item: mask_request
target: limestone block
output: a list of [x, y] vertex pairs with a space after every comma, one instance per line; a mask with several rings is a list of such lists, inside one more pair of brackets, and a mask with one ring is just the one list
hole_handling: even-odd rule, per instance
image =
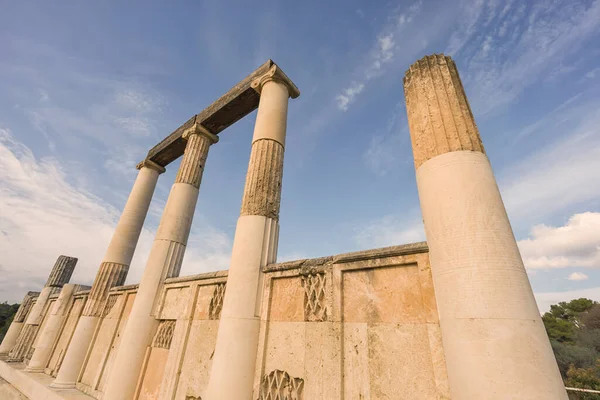
[[159, 398], [160, 385], [163, 379], [165, 368], [169, 354], [169, 349], [154, 347], [150, 351], [150, 353], [144, 373], [143, 379], [141, 383], [141, 387], [137, 399], [142, 400], [155, 400]]
[[201, 398], [204, 394], [209, 378], [212, 362], [213, 353], [215, 347], [219, 321], [209, 320], [193, 320], [190, 328], [189, 337], [184, 353], [179, 381], [175, 398], [189, 398], [187, 397]]
[[170, 319], [174, 320], [182, 318], [188, 313], [188, 295], [191, 287], [176, 287], [174, 288], [167, 288], [164, 292], [162, 306], [159, 315], [159, 319]]
[[426, 324], [403, 324], [399, 325], [387, 324], [374, 324], [367, 327], [370, 391], [371, 399], [413, 399], [418, 400], [438, 398], [430, 351], [429, 337]]
[[270, 312], [268, 318], [270, 321], [275, 322], [279, 321], [284, 322], [300, 322], [304, 321], [304, 290], [302, 286], [302, 282], [299, 276], [293, 277], [272, 279]]
[[423, 303], [423, 298], [419, 281], [419, 272], [416, 264], [413, 265], [361, 270], [343, 273], [343, 322], [392, 323], [425, 323]]

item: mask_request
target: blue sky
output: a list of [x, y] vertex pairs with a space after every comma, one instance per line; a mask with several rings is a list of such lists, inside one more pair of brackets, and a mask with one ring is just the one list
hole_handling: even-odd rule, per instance
[[[550, 303], [582, 295], [600, 300], [600, 12], [600, 1], [424, 1], [178, 2], [176, 6], [160, 2], [60, 2], [13, 2], [4, 4], [0, 24], [0, 300], [18, 301], [26, 290], [40, 288], [58, 254], [80, 257], [73, 281], [91, 284], [136, 174], [135, 165], [153, 145], [194, 114], [201, 110], [270, 57], [293, 79], [303, 94], [290, 102], [281, 213], [279, 260], [313, 257], [424, 240], [401, 81], [408, 66], [423, 55], [444, 52], [455, 59], [497, 179], [541, 309]], [[208, 159], [182, 275], [227, 268], [245, 178], [255, 112], [221, 134]], [[173, 163], [160, 179], [128, 279], [130, 284], [138, 281], [179, 163]]]

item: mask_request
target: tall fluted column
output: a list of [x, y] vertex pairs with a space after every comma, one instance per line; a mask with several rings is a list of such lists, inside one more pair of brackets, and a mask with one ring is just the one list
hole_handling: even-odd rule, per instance
[[81, 317], [78, 323], [56, 378], [51, 386], [59, 388], [74, 388], [97, 326], [110, 289], [124, 284], [133, 255], [149, 208], [159, 175], [165, 171], [163, 167], [149, 160], [144, 160], [136, 166], [139, 172], [107, 250], [98, 271]]
[[67, 316], [70, 306], [72, 302], [75, 289], [79, 285], [69, 284], [65, 284], [62, 289], [57, 300], [54, 304], [42, 331], [38, 335], [34, 351], [30, 361], [26, 369], [29, 372], [43, 372], [51, 356], [52, 349], [59, 335]]
[[29, 291], [25, 296], [19, 307], [7, 332], [0, 346], [0, 355], [5, 355], [9, 353], [12, 348], [16, 345], [19, 336], [24, 324], [24, 322], [35, 300], [40, 294], [40, 292]]
[[209, 148], [219, 139], [200, 125], [196, 125], [182, 135], [187, 141], [183, 158], [174, 184], [169, 195], [145, 269], [109, 376], [103, 398], [118, 400], [128, 400], [133, 397], [146, 349], [150, 343], [158, 322], [155, 318], [154, 311], [155, 304], [165, 279], [178, 276], [185, 251], [199, 192], [199, 188]]
[[209, 383], [206, 392], [201, 398], [212, 400], [247, 400], [251, 399], [259, 332], [263, 275], [260, 268], [276, 260], [279, 227], [278, 223], [283, 169], [283, 159], [287, 119], [288, 97], [296, 98], [300, 94], [295, 85], [275, 65], [267, 74], [253, 82], [252, 86], [261, 94], [255, 126], [251, 153], [242, 203], [241, 214], [237, 223], [228, 278]]
[[568, 399], [501, 197], [455, 65], [449, 56], [434, 55], [425, 57], [411, 66], [403, 81], [421, 206], [428, 244], [451, 395], [454, 400], [519, 398], [524, 399]]
[[7, 361], [14, 362], [18, 362], [29, 356], [32, 351], [32, 347], [37, 336], [39, 327], [43, 320], [44, 316], [43, 312], [50, 296], [61, 288], [70, 280], [78, 259], [77, 258], [60, 255], [53, 268], [45, 285], [28, 315], [24, 325], [19, 335], [15, 346], [10, 350]]

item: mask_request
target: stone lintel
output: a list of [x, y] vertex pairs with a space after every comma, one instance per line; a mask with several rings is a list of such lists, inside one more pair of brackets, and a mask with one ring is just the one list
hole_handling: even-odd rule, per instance
[[210, 132], [216, 135], [253, 111], [258, 107], [260, 96], [251, 86], [252, 81], [265, 73], [275, 64], [270, 59], [233, 87], [226, 93], [198, 114], [193, 116], [150, 150], [146, 158], [151, 160], [164, 167], [181, 156], [184, 152], [186, 143], [182, 136], [183, 132], [196, 123], [200, 124]]

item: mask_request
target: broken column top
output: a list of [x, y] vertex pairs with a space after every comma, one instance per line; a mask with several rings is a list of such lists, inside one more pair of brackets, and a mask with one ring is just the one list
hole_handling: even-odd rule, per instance
[[74, 257], [64, 256], [66, 255], [62, 255], [58, 257], [58, 258], [51, 272], [45, 287], [61, 287], [65, 284], [68, 283], [72, 275], [78, 259]]
[[424, 57], [411, 65], [404, 77], [404, 88], [409, 127], [416, 168], [435, 156], [454, 151], [473, 151], [485, 153], [477, 127], [455, 64], [451, 57], [440, 54], [435, 54]]

